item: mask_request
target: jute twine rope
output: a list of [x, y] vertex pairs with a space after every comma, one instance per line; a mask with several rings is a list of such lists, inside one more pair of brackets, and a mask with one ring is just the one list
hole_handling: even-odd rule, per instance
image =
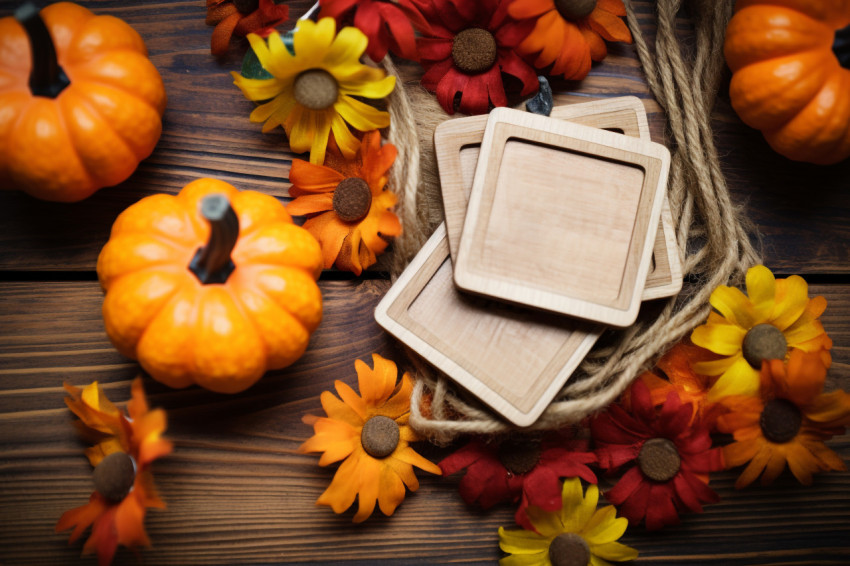
[[[725, 28], [731, 15], [731, 1], [691, 0], [687, 4], [695, 26], [695, 45], [685, 54], [676, 36], [675, 18], [683, 0], [657, 0], [657, 34], [653, 50], [642, 33], [634, 7], [626, 0], [627, 17], [641, 63], [654, 96], [666, 112], [669, 123], [669, 143], [673, 155], [668, 192], [687, 283], [679, 297], [657, 305], [657, 311], [643, 314], [636, 324], [626, 329], [608, 331], [556, 398], [530, 430], [551, 430], [575, 423], [612, 403], [640, 373], [708, 316], [710, 292], [720, 284], [740, 284], [747, 269], [760, 261], [740, 214], [731, 201], [719, 162], [709, 118], [725, 68], [722, 51]], [[400, 149], [390, 184], [400, 196], [399, 210], [405, 233], [395, 241], [392, 274], [397, 277], [442, 219], [441, 199], [433, 148], [433, 128], [447, 117], [430, 96], [415, 85], [398, 85], [389, 105], [393, 126], [388, 139]], [[448, 442], [460, 434], [507, 434], [517, 429], [467, 396], [415, 354], [410, 354], [416, 380], [411, 402], [411, 426], [436, 442]], [[389, 72], [398, 75], [391, 61], [383, 61]]]

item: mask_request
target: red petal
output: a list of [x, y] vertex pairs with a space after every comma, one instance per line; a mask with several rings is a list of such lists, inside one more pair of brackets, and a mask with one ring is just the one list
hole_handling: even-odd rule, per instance
[[391, 42], [394, 46], [394, 52], [404, 58], [412, 60], [418, 60], [417, 46], [415, 32], [411, 23], [405, 15], [396, 5], [387, 3], [380, 3], [379, 9], [386, 23], [387, 30], [390, 37]]
[[438, 101], [444, 110], [449, 114], [454, 114], [454, 101], [456, 94], [462, 92], [470, 81], [470, 76], [460, 72], [452, 66], [448, 72], [439, 83], [436, 90], [436, 94]]
[[364, 33], [369, 40], [367, 52], [371, 58], [377, 62], [383, 59], [387, 51], [387, 43], [386, 39], [381, 37], [382, 20], [375, 2], [368, 1], [360, 3], [354, 17], [354, 25]]
[[560, 482], [558, 476], [549, 468], [539, 465], [526, 475], [523, 485], [523, 491], [529, 503], [546, 511], [554, 511], [560, 509], [562, 505], [561, 490]]
[[521, 92], [521, 96], [527, 96], [539, 89], [539, 82], [536, 74], [532, 67], [523, 60], [512, 51], [506, 51], [500, 59], [500, 64], [502, 71], [519, 79], [523, 84], [523, 88]]
[[452, 41], [447, 39], [439, 38], [431, 38], [423, 37], [418, 40], [417, 45], [421, 59], [427, 61], [443, 61], [451, 57], [452, 49]]
[[444, 476], [451, 475], [462, 469], [466, 468], [475, 462], [488, 456], [489, 452], [481, 441], [473, 440], [466, 445], [444, 459], [438, 464], [442, 471]]
[[320, 2], [321, 10], [318, 18], [331, 17], [337, 19], [346, 12], [355, 6], [360, 0], [321, 0]]
[[432, 65], [423, 76], [421, 80], [422, 86], [428, 90], [433, 92], [437, 90], [440, 82], [451, 69], [453, 65], [453, 61], [450, 58]]
[[646, 510], [646, 526], [647, 530], [656, 530], [661, 528], [666, 525], [678, 524], [680, 521], [679, 516], [673, 501], [673, 495], [674, 493], [672, 485], [668, 483], [651, 485]]
[[469, 115], [486, 114], [489, 110], [489, 105], [488, 82], [487, 76], [495, 70], [497, 74], [499, 69], [495, 66], [485, 74], [474, 75], [468, 76], [468, 81], [463, 89], [459, 108], [461, 112]]

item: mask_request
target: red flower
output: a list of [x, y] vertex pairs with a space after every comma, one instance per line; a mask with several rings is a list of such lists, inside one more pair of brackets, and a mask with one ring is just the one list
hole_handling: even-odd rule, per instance
[[466, 468], [466, 473], [460, 482], [459, 491], [464, 500], [471, 505], [477, 500], [485, 510], [502, 501], [521, 501], [514, 518], [518, 524], [529, 530], [534, 530], [524, 510], [531, 504], [546, 511], [554, 511], [562, 508], [560, 477], [579, 477], [590, 483], [597, 483], [597, 477], [586, 465], [596, 461], [596, 456], [587, 450], [587, 441], [552, 435], [541, 442], [529, 440], [523, 442], [507, 441], [497, 444], [492, 444], [476, 439], [438, 463], [445, 476]]
[[344, 17], [353, 15], [353, 24], [367, 36], [369, 40], [366, 52], [373, 61], [381, 61], [386, 55], [388, 50], [407, 59], [419, 61], [415, 35], [415, 30], [423, 31], [428, 30], [429, 24], [412, 3], [411, 0], [397, 0], [390, 2], [379, 0], [320, 0], [321, 11], [318, 18], [329, 17], [335, 18], [341, 28]]
[[591, 422], [591, 433], [597, 445], [596, 452], [600, 467], [609, 471], [618, 470], [629, 464], [633, 464], [605, 496], [634, 525], [645, 519], [647, 529], [652, 530], [679, 522], [679, 511], [701, 512], [703, 503], [718, 502], [719, 496], [707, 486], [709, 472], [723, 469], [724, 465], [721, 449], [712, 449], [708, 426], [697, 419], [691, 424], [694, 409], [690, 403], [682, 403], [675, 391], [670, 392], [665, 402], [658, 411], [653, 404], [649, 390], [643, 382], [637, 381], [630, 389], [631, 415], [620, 405], [614, 405]]
[[289, 13], [288, 6], [276, 4], [273, 0], [207, 0], [207, 14], [206, 21], [207, 25], [215, 25], [211, 39], [211, 53], [216, 56], [224, 54], [227, 50], [231, 39], [234, 34], [243, 37], [252, 32], [266, 38], [274, 28], [288, 19]]
[[422, 7], [431, 25], [430, 32], [425, 32], [417, 42], [422, 64], [426, 71], [421, 84], [430, 91], [435, 91], [440, 104], [446, 112], [453, 115], [456, 95], [461, 95], [459, 111], [469, 114], [482, 114], [489, 111], [490, 104], [497, 107], [509, 105], [501, 73], [513, 75], [522, 82], [521, 96], [528, 96], [538, 88], [537, 76], [533, 69], [512, 50], [530, 31], [530, 25], [514, 23], [506, 18], [505, 5], [496, 0], [429, 0]]

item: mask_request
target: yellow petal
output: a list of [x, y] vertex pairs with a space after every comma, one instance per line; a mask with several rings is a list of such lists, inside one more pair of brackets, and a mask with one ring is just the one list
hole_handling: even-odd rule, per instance
[[578, 533], [582, 531], [595, 512], [598, 500], [598, 488], [594, 485], [590, 485], [585, 496], [583, 496], [580, 478], [571, 478], [564, 481], [562, 493], [563, 505], [561, 511], [561, 521], [566, 532]]
[[725, 286], [720, 286], [712, 292], [710, 299], [710, 304], [716, 309], [729, 321], [744, 328], [751, 328], [755, 323], [754, 319], [755, 315], [753, 306], [749, 299], [737, 288]]
[[360, 141], [352, 134], [344, 120], [336, 113], [332, 120], [332, 129], [335, 140], [341, 152], [346, 159], [353, 159], [360, 146]]
[[297, 58], [312, 59], [317, 62], [321, 61], [333, 42], [335, 34], [336, 24], [334, 18], [323, 18], [316, 22], [309, 20], [299, 20], [297, 29], [293, 36], [293, 42], [295, 54]]
[[756, 324], [767, 321], [772, 315], [775, 303], [775, 279], [771, 271], [763, 265], [758, 265], [749, 269], [746, 275], [746, 284], [748, 296], [754, 307], [755, 317]]
[[347, 26], [341, 29], [334, 39], [322, 62], [324, 66], [330, 67], [334, 65], [351, 61], [358, 62], [365, 50], [368, 44], [368, 39], [366, 35], [356, 27]]
[[716, 376], [723, 373], [737, 360], [741, 358], [740, 354], [716, 360], [700, 362], [696, 362], [692, 364], [692, 369], [698, 374], [706, 376]]
[[380, 99], [386, 97], [394, 90], [396, 78], [393, 76], [387, 76], [379, 80], [340, 81], [339, 85], [341, 94], [359, 96], [374, 99]]
[[513, 555], [502, 558], [499, 562], [499, 566], [547, 566], [551, 563], [548, 560], [548, 551], [529, 555]]
[[235, 72], [231, 72], [231, 75], [234, 79], [234, 84], [240, 88], [246, 98], [253, 101], [262, 101], [272, 99], [279, 95], [284, 89], [287, 86], [276, 78], [266, 79], [253, 79], [244, 77]]
[[287, 122], [292, 124], [290, 131], [288, 132], [291, 150], [295, 153], [304, 153], [310, 151], [312, 146], [315, 135], [315, 121], [312, 116], [314, 112], [307, 109], [300, 105], [296, 104]]
[[310, 162], [314, 164], [320, 165], [324, 164], [331, 126], [331, 117], [325, 112], [313, 113], [313, 118], [315, 121], [315, 132], [311, 149]]
[[795, 275], [783, 280], [776, 281], [776, 302], [773, 314], [772, 324], [783, 331], [794, 323], [804, 312], [808, 303], [808, 286], [804, 279]]
[[532, 531], [521, 529], [515, 529], [507, 530], [499, 526], [499, 546], [505, 553], [521, 555], [536, 554], [542, 552], [547, 552], [551, 540]]
[[728, 324], [715, 324], [709, 323], [696, 327], [692, 333], [691, 338], [694, 344], [707, 349], [717, 354], [729, 356], [737, 353], [741, 351], [743, 340], [746, 334], [746, 330], [736, 325]]
[[619, 562], [633, 560], [638, 557], [638, 551], [635, 549], [617, 542], [611, 542], [603, 544], [591, 546], [591, 553], [606, 560]]
[[612, 504], [596, 511], [581, 534], [590, 545], [597, 545], [615, 541], [621, 537], [625, 531], [628, 525], [628, 520], [624, 518], [616, 518], [616, 509]]
[[350, 124], [356, 129], [362, 131], [369, 131], [387, 127], [390, 122], [389, 114], [350, 97], [346, 95], [342, 95], [334, 105], [334, 108], [344, 120]]
[[759, 371], [753, 368], [743, 357], [739, 357], [720, 377], [709, 391], [707, 398], [709, 402], [715, 402], [722, 398], [733, 395], [752, 396], [757, 394], [759, 390]]
[[561, 515], [560, 511], [550, 512], [546, 512], [535, 506], [529, 506], [526, 510], [527, 516], [537, 532], [546, 537], [552, 538], [565, 531], [564, 525], [561, 520]]

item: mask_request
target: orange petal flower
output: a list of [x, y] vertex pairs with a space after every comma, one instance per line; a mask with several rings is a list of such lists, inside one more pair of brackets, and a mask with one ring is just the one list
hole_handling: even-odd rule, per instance
[[850, 395], [842, 391], [822, 394], [827, 370], [822, 358], [817, 352], [809, 353], [800, 350], [793, 350], [787, 362], [776, 360], [764, 361], [760, 376], [759, 396], [732, 396], [721, 399], [721, 403], [729, 408], [730, 412], [719, 417], [717, 422], [719, 431], [733, 434], [735, 442], [723, 448], [727, 465], [735, 466], [750, 462], [736, 483], [736, 487], [740, 488], [750, 484], [761, 474], [761, 484], [769, 484], [780, 474], [787, 464], [793, 474], [802, 484], [809, 485], [815, 472], [846, 469], [845, 464], [835, 452], [825, 446], [824, 442], [837, 434], [843, 434], [844, 428], [850, 421]]
[[654, 370], [643, 373], [640, 378], [649, 388], [653, 405], [658, 406], [663, 405], [671, 391], [675, 391], [682, 403], [690, 403], [693, 407], [693, 415], [691, 422], [697, 419], [711, 424], [722, 409], [719, 405], [708, 401], [707, 396], [711, 386], [716, 379], [696, 373], [691, 364], [718, 359], [718, 356], [707, 350], [686, 342], [680, 342], [658, 361]]
[[391, 210], [398, 200], [395, 194], [385, 189], [388, 180], [387, 173], [396, 158], [397, 150], [391, 143], [381, 146], [380, 133], [376, 130], [365, 134], [359, 151], [354, 160], [347, 160], [332, 146], [323, 167], [298, 159], [293, 160], [290, 175], [291, 182], [290, 195], [296, 198], [285, 207], [290, 214], [309, 216], [303, 226], [320, 242], [323, 252], [325, 269], [335, 264], [338, 268], [351, 271], [358, 275], [377, 260], [377, 255], [385, 250], [388, 242], [381, 237], [395, 237], [403, 231], [397, 217]]
[[627, 15], [622, 0], [598, 0], [590, 12], [586, 13], [580, 8], [572, 7], [580, 3], [567, 0], [516, 0], [508, 6], [508, 13], [514, 18], [520, 20], [536, 19], [535, 27], [525, 40], [517, 47], [517, 52], [526, 57], [537, 55], [534, 65], [539, 69], [552, 65], [551, 75], [563, 75], [565, 79], [580, 80], [587, 75], [591, 67], [591, 61], [601, 61], [607, 56], [607, 48], [604, 40], [631, 43], [632, 37], [625, 23], [619, 18]]
[[436, 474], [441, 474], [440, 468], [414, 451], [408, 444], [420, 439], [408, 424], [412, 382], [407, 372], [403, 375], [400, 385], [396, 385], [397, 371], [395, 363], [373, 353], [373, 369], [359, 359], [355, 362], [360, 394], [341, 381], [334, 382], [339, 398], [329, 391], [322, 392], [321, 403], [328, 417], [304, 416], [304, 422], [313, 426], [315, 434], [298, 448], [301, 453], [321, 452], [319, 465], [324, 466], [343, 460], [329, 487], [317, 500], [317, 504], [330, 506], [337, 514], [347, 510], [359, 495], [359, 507], [353, 522], [362, 522], [372, 514], [376, 503], [384, 514], [391, 515], [405, 497], [405, 486], [415, 492], [419, 485], [412, 466]]
[[92, 532], [83, 549], [84, 554], [97, 552], [101, 566], [110, 564], [119, 544], [132, 548], [151, 546], [143, 524], [147, 507], [165, 508], [165, 504], [159, 499], [154, 487], [150, 467], [153, 461], [172, 452], [172, 444], [160, 437], [166, 427], [165, 413], [160, 409], [150, 411], [145, 397], [141, 377], [132, 383], [132, 397], [127, 406], [129, 417], [120, 412], [105, 396], [97, 381], [81, 390], [65, 382], [64, 386], [70, 397], [65, 400], [67, 405], [80, 419], [85, 433], [96, 436], [101, 440], [85, 452], [95, 469], [95, 483], [98, 487], [98, 467], [110, 455], [120, 453], [129, 456], [134, 472], [129, 479], [128, 492], [118, 499], [95, 491], [86, 505], [65, 512], [56, 525], [56, 533], [74, 528], [68, 542], [74, 542], [91, 526]]

